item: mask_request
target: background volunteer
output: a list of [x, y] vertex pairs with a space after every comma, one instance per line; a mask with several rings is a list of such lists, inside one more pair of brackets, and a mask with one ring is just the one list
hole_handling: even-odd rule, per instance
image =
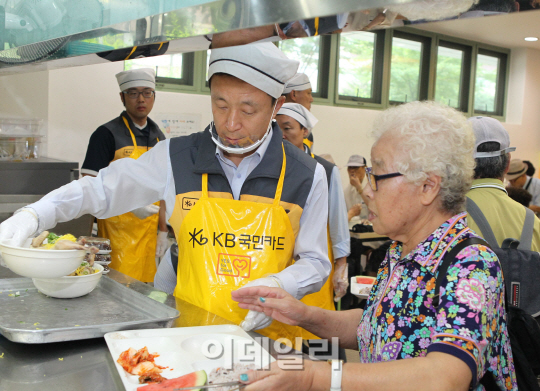
[[336, 165], [329, 162], [322, 158], [311, 153], [310, 149], [303, 142], [319, 120], [305, 107], [296, 103], [285, 103], [278, 112], [276, 119], [283, 133], [283, 138], [318, 161], [325, 169], [328, 185], [328, 220], [329, 244], [329, 256], [334, 262], [335, 266], [330, 278], [319, 292], [309, 295], [302, 300], [311, 305], [316, 305], [322, 308], [333, 309], [332, 297], [334, 292], [336, 302], [345, 295], [348, 285], [347, 258], [350, 254], [350, 237], [347, 219], [347, 213], [339, 170]]
[[344, 194], [349, 220], [358, 215], [360, 219], [367, 219], [368, 215], [368, 211], [366, 205], [363, 194], [363, 181], [365, 177], [365, 170], [366, 162], [365, 158], [359, 155], [351, 155], [346, 165], [349, 178], [349, 183], [344, 190]]
[[[166, 138], [155, 122], [148, 117], [155, 103], [155, 70], [148, 68], [120, 72], [116, 76], [121, 91], [120, 98], [125, 109], [120, 116], [97, 128], [90, 138], [86, 156], [80, 172], [84, 175], [97, 176], [98, 172], [109, 165], [113, 161], [124, 158], [132, 158], [136, 159]], [[151, 204], [121, 215], [98, 220], [98, 236], [110, 239], [112, 250], [110, 267], [144, 282], [152, 282], [156, 271], [155, 256], [162, 257], [168, 245], [168, 231], [164, 213], [159, 213], [160, 208], [156, 205]]]
[[[176, 186], [182, 185], [175, 180], [172, 169], [173, 160], [189, 158], [189, 154], [171, 157], [169, 151], [171, 143], [170, 139], [157, 145], [138, 159], [121, 159], [113, 162], [107, 167], [99, 171], [97, 177], [83, 177], [48, 194], [39, 201], [20, 210], [12, 217], [0, 224], [0, 241], [19, 247], [29, 237], [48, 228], [54, 227], [58, 222], [68, 221], [87, 213], [93, 214], [99, 218], [106, 218], [127, 212], [159, 200], [166, 201], [167, 218], [170, 218], [176, 206]], [[327, 279], [331, 267], [328, 260], [325, 228], [327, 217], [327, 188], [324, 170], [321, 165], [314, 163], [312, 183], [301, 214], [293, 254], [295, 263], [275, 275], [283, 288], [294, 296], [300, 298], [305, 295], [319, 290]], [[211, 61], [223, 66], [219, 72], [233, 74], [239, 81], [244, 80], [247, 89], [255, 87], [275, 98], [280, 98], [285, 81], [294, 75], [299, 63], [288, 59], [272, 43], [234, 48], [218, 49], [212, 52]], [[265, 136], [252, 144], [259, 149], [237, 166], [224, 161], [222, 147], [214, 148], [210, 164], [218, 163], [222, 171], [220, 175], [228, 182], [234, 199], [238, 199], [245, 180], [257, 167], [272, 144], [272, 132], [276, 132], [281, 149], [281, 131], [275, 126], [266, 131]], [[250, 328], [257, 328], [268, 321], [268, 317], [256, 318], [252, 316], [249, 323]], [[209, 137], [214, 126], [210, 126], [207, 130], [193, 137]], [[297, 160], [312, 164], [305, 154], [297, 153]], [[210, 78], [218, 67], [210, 65], [209, 72]], [[252, 284], [269, 284], [264, 277], [261, 282], [253, 281]], [[269, 123], [273, 117], [274, 112], [268, 118]], [[229, 126], [237, 123], [231, 119]], [[204, 279], [209, 276], [203, 275], [197, 277]], [[272, 162], [272, 156], [266, 159]], [[222, 60], [217, 62], [216, 56]]]
[[506, 176], [512, 187], [522, 188], [528, 191], [532, 195], [532, 199], [530, 203], [529, 208], [539, 215], [540, 211], [540, 179], [528, 176], [526, 173], [528, 169], [528, 165], [520, 159], [512, 159]]
[[[300, 104], [310, 111], [312, 102], [314, 101], [312, 94], [312, 87], [308, 76], [303, 73], [298, 73], [287, 82], [283, 91], [283, 96], [285, 96], [285, 103], [296, 103]], [[303, 141], [305, 145], [312, 149], [314, 141], [313, 133], [310, 131]]]

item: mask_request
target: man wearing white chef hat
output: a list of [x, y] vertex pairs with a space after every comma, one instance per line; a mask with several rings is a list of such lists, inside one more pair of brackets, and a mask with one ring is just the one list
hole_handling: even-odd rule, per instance
[[304, 153], [288, 143], [283, 143], [281, 129], [271, 121], [283, 103], [283, 86], [296, 72], [299, 63], [289, 59], [272, 43], [262, 43], [212, 50], [209, 68], [213, 121], [203, 132], [166, 140], [136, 160], [120, 159], [101, 171], [96, 178], [86, 177], [62, 187], [23, 209], [0, 225], [0, 240], [20, 245], [24, 239], [56, 224], [89, 213], [104, 218], [120, 214], [162, 199], [166, 201], [167, 217], [177, 236], [178, 260], [176, 266], [162, 261], [155, 279], [156, 286], [169, 277], [176, 281], [174, 295], [238, 324], [242, 321], [246, 329], [264, 328], [260, 333], [275, 338], [294, 338], [299, 330], [275, 321], [261, 313], [241, 310], [231, 297], [231, 291], [246, 285], [280, 286], [298, 299], [321, 289], [332, 269], [327, 255], [326, 232], [328, 197], [324, 168]]
[[[151, 67], [120, 72], [116, 76], [120, 90], [120, 99], [125, 109], [120, 116], [97, 128], [90, 138], [85, 160], [80, 171], [84, 175], [97, 176], [99, 171], [107, 166], [113, 161], [124, 158], [137, 159], [165, 138], [157, 124], [148, 117], [153, 107], [155, 99], [155, 71]], [[164, 211], [158, 215], [160, 208], [157, 204], [151, 204], [120, 215], [98, 220], [98, 235], [110, 239], [112, 250], [110, 267], [143, 282], [152, 282], [156, 271], [155, 256], [162, 256], [166, 249], [168, 232]]]
[[[329, 216], [328, 221], [329, 258], [334, 262], [335, 267], [328, 280], [320, 291], [306, 296], [301, 300], [307, 304], [334, 311], [334, 300], [337, 301], [345, 295], [348, 286], [347, 265], [347, 258], [350, 254], [350, 236], [345, 202], [339, 170], [335, 165], [312, 153], [304, 143], [304, 139], [312, 130], [319, 120], [299, 103], [285, 103], [278, 112], [276, 120], [283, 132], [283, 138], [287, 140], [313, 158], [324, 167], [329, 190], [328, 205]], [[316, 338], [305, 330], [304, 339]]]

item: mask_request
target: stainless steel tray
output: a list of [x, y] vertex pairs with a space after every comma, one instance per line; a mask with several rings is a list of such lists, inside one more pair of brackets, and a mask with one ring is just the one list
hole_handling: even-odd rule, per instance
[[71, 299], [58, 299], [49, 297], [39, 292], [29, 278], [0, 279], [0, 334], [13, 342], [28, 343], [45, 343], [86, 339], [100, 337], [109, 332], [123, 330], [171, 327], [174, 321], [180, 314], [177, 310], [143, 295], [109, 278], [103, 276], [94, 291], [83, 297]]

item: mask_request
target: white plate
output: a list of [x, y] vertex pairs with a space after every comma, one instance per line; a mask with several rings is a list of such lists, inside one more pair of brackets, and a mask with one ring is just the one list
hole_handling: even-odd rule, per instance
[[[365, 299], [367, 300], [369, 296], [369, 292], [368, 294], [365, 294], [359, 293], [367, 288], [372, 289], [370, 288], [374, 285], [372, 284], [360, 284], [356, 282], [356, 277], [371, 277], [369, 276], [353, 276], [355, 277], [351, 277], [350, 288], [351, 294], [352, 294], [361, 299]], [[376, 282], [374, 278], [373, 283]]]
[[[270, 355], [264, 348], [241, 328], [235, 325], [218, 325], [214, 326], [187, 327], [166, 329], [152, 329], [125, 331], [107, 333], [104, 337], [123, 383], [127, 391], [134, 391], [142, 385], [138, 383], [138, 376], [128, 374], [117, 361], [121, 353], [130, 348], [140, 349], [146, 346], [149, 352], [160, 354], [155, 360], [156, 365], [169, 367], [160, 374], [167, 379], [176, 378], [198, 370], [205, 370], [208, 374], [212, 369], [232, 363], [253, 364], [258, 368], [265, 367], [275, 360]], [[217, 349], [222, 349], [222, 355]]]

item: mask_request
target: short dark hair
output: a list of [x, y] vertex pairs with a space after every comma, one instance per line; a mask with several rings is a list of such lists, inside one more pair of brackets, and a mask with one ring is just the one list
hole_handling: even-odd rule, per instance
[[[209, 87], [211, 91], [211, 82], [212, 78], [216, 75], [225, 75], [233, 77], [237, 77], [236, 76], [225, 73], [215, 73], [208, 81]], [[268, 94], [267, 94], [271, 99], [271, 106], [273, 107], [277, 99], [272, 96]]]
[[530, 206], [529, 205], [532, 199], [532, 194], [526, 190], [522, 188], [512, 187], [507, 187], [506, 189], [509, 197], [528, 208]]
[[534, 176], [536, 170], [535, 169], [535, 168], [531, 162], [527, 160], [523, 160], [524, 163], [527, 164], [528, 167], [526, 173], [527, 176], [532, 177]]
[[[475, 158], [476, 164], [474, 171], [474, 179], [481, 179], [488, 178], [503, 179], [506, 167], [508, 166], [509, 158], [509, 154], [505, 154], [500, 156], [485, 158]], [[500, 150], [500, 143], [496, 142], [487, 142], [479, 145], [476, 152], [491, 152]]]

